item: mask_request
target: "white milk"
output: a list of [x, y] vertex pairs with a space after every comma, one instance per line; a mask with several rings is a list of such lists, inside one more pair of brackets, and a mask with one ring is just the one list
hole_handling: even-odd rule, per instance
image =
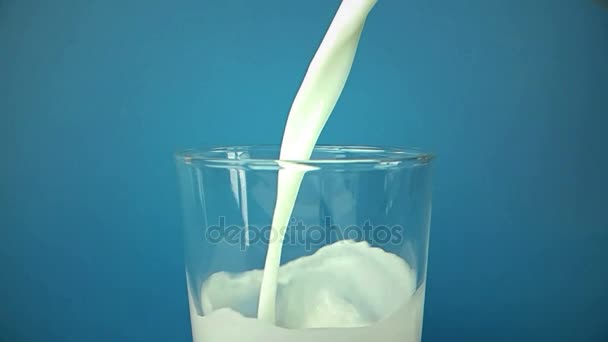
[[[350, 71], [364, 24], [367, 16], [377, 0], [344, 0], [338, 10], [317, 52], [311, 62], [302, 84], [293, 102], [284, 132], [280, 155], [280, 160], [308, 160], [319, 136], [341, 93]], [[258, 308], [258, 318], [270, 323], [275, 322], [275, 304], [277, 285], [277, 279], [284, 234], [290, 218], [305, 170], [295, 168], [291, 164], [283, 163], [284, 169], [280, 170], [278, 177], [277, 199], [271, 229], [270, 242], [266, 258]]]
[[[213, 274], [203, 284], [201, 289], [188, 289], [194, 342], [246, 342], [250, 341], [329, 342], [367, 342], [372, 341], [397, 342], [419, 342], [424, 300], [424, 283], [416, 289], [416, 274], [403, 259], [362, 242], [342, 241], [321, 248], [315, 254], [297, 259], [280, 266], [283, 239], [306, 167], [287, 161], [308, 160], [319, 136], [341, 93], [351, 68], [365, 19], [377, 0], [344, 0], [341, 5], [311, 63], [290, 111], [281, 148], [277, 195], [269, 245], [264, 269], [232, 274], [221, 272]], [[196, 313], [193, 291], [200, 291], [202, 315]], [[232, 175], [236, 182], [237, 173]]]
[[294, 260], [281, 266], [278, 278], [277, 305], [278, 319], [275, 326], [255, 318], [255, 307], [260, 289], [263, 270], [255, 270], [234, 274], [223, 272], [215, 273], [204, 282], [201, 289], [201, 304], [203, 316], [198, 315], [195, 310], [191, 288], [189, 292], [193, 336], [195, 342], [256, 342], [260, 341], [317, 342], [368, 342], [372, 341], [395, 342], [420, 342], [424, 297], [424, 283], [416, 291], [416, 274], [399, 256], [369, 246], [366, 242], [339, 241], [331, 245], [325, 246], [312, 255]]

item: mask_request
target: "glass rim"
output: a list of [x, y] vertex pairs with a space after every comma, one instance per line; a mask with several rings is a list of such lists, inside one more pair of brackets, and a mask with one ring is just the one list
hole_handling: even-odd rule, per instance
[[[279, 153], [281, 146], [274, 144], [261, 144], [259, 145], [234, 145], [201, 147], [179, 150], [174, 155], [177, 161], [188, 164], [195, 163], [218, 167], [275, 167], [287, 164], [296, 164], [306, 166], [328, 167], [337, 166], [371, 166], [383, 168], [399, 165], [405, 163], [428, 164], [436, 156], [416, 147], [404, 147], [373, 145], [335, 145], [319, 144], [314, 146], [312, 159], [304, 160], [296, 160], [252, 157], [248, 156], [235, 158], [237, 153], [249, 152], [264, 150]], [[314, 158], [314, 152], [332, 154], [349, 153], [353, 155], [344, 158]], [[228, 157], [232, 153], [233, 158]]]

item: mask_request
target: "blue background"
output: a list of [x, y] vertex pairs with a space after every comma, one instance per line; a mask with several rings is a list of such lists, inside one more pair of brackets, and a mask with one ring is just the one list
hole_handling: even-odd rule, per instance
[[[288, 109], [309, 62], [336, 9], [338, 1], [221, 0], [145, 1], [46, 1], [0, 0], [0, 280], [0, 341], [188, 341], [189, 333], [176, 176], [172, 154], [175, 149], [203, 145], [279, 143]], [[419, 146], [437, 153], [430, 263], [424, 341], [608, 341], [608, 224], [607, 205], [608, 11], [590, 1], [530, 0], [496, 1], [380, 0], [368, 19], [351, 77], [319, 142], [323, 143]]]

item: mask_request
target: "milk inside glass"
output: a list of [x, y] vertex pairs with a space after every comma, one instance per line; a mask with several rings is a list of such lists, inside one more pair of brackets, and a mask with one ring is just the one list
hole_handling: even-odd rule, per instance
[[234, 342], [251, 341], [281, 341], [304, 342], [314, 341], [361, 342], [377, 341], [396, 342], [420, 342], [424, 297], [424, 283], [416, 289], [416, 274], [400, 257], [370, 246], [365, 242], [343, 241], [320, 248], [314, 255], [297, 259], [280, 266], [277, 296], [277, 323], [273, 325], [255, 318], [255, 304], [258, 298], [263, 270], [257, 270], [234, 274], [223, 272], [215, 273], [203, 283], [201, 301], [203, 315], [197, 314], [190, 294], [190, 310], [194, 342], [212, 341]]
[[[321, 131], [336, 104], [350, 71], [365, 20], [376, 0], [344, 0], [311, 63], [290, 111], [280, 151], [281, 167], [278, 177], [277, 199], [272, 222], [271, 236], [264, 268], [240, 273], [219, 272], [211, 275], [198, 290], [188, 287], [193, 336], [195, 342], [256, 341], [309, 341], [313, 339], [320, 341], [419, 341], [424, 299], [424, 284], [417, 287], [416, 273], [402, 258], [366, 243], [344, 240], [323, 247], [313, 254], [280, 265], [283, 236], [294, 206], [302, 179], [307, 171], [306, 167], [288, 161], [309, 159]], [[200, 298], [201, 313], [196, 313], [193, 298]], [[193, 296], [195, 290], [201, 296]]]

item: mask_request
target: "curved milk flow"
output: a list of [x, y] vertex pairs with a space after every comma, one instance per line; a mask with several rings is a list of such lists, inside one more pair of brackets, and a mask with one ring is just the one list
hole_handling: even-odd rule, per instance
[[[291, 107], [283, 137], [280, 155], [280, 160], [308, 160], [319, 136], [339, 97], [349, 74], [367, 15], [375, 4], [377, 0], [344, 0], [338, 10], [317, 52], [313, 58], [300, 88]], [[283, 163], [283, 169], [279, 171], [278, 179], [277, 198], [271, 229], [270, 242], [267, 253], [259, 300], [258, 318], [270, 323], [274, 323], [277, 280], [284, 234], [290, 218], [301, 182], [305, 171], [293, 164]]]
[[[293, 161], [308, 160], [319, 136], [341, 93], [351, 68], [365, 20], [377, 0], [343, 0], [321, 44], [310, 65], [290, 110], [281, 146], [277, 196], [271, 229], [270, 241], [263, 270], [253, 270], [236, 274], [221, 272], [211, 275], [203, 284], [201, 289], [188, 288], [193, 338], [195, 342], [247, 342], [251, 341], [330, 342], [367, 342], [376, 340], [388, 342], [420, 342], [424, 295], [424, 284], [417, 284], [415, 271], [400, 257], [371, 246], [365, 242], [340, 241], [319, 249], [315, 254], [297, 259], [281, 266], [280, 261], [285, 230], [288, 224], [304, 174], [310, 167]], [[192, 291], [200, 291], [202, 316], [197, 312]], [[235, 197], [240, 174], [232, 173], [231, 180]]]

